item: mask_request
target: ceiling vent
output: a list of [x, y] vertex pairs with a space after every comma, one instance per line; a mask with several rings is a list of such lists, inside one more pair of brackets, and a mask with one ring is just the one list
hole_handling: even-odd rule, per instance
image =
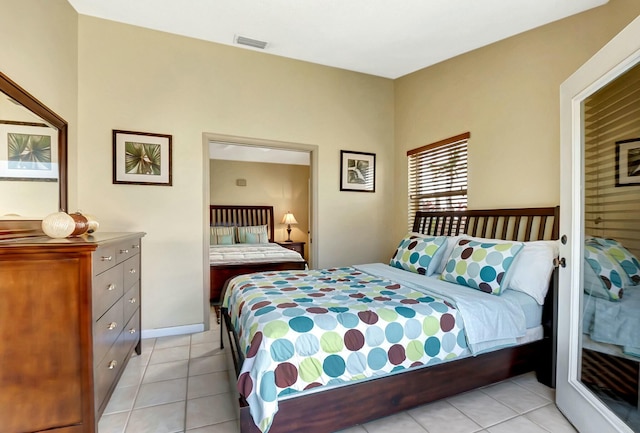
[[267, 46], [267, 42], [241, 36], [236, 36], [235, 39], [235, 43], [252, 47], [254, 48], [263, 49]]

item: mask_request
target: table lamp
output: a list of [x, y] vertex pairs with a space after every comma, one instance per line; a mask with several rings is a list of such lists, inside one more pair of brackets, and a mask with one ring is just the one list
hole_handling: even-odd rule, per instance
[[291, 224], [298, 224], [298, 223], [293, 214], [289, 211], [284, 215], [284, 216], [282, 220], [282, 224], [287, 224], [287, 229], [288, 237], [286, 241], [284, 242], [293, 242], [290, 238], [291, 228]]

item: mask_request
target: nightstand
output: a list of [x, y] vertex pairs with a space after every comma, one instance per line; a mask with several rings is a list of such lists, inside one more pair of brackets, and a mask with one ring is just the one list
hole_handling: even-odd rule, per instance
[[304, 258], [304, 250], [305, 242], [298, 242], [294, 241], [292, 242], [275, 242], [279, 245], [283, 247], [297, 252]]

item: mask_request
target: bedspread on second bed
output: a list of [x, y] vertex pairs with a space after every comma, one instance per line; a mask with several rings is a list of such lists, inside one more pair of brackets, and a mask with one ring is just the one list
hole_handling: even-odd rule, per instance
[[267, 431], [278, 408], [278, 397], [324, 385], [330, 385], [377, 376], [421, 365], [435, 364], [469, 354], [461, 313], [451, 303], [424, 291], [349, 267], [344, 268], [304, 271], [285, 271], [243, 275], [231, 280], [223, 302], [238, 333], [240, 348], [246, 356], [238, 380], [238, 390], [247, 399], [254, 421], [261, 431]]
[[298, 252], [285, 248], [275, 243], [266, 243], [262, 244], [247, 244], [213, 245], [210, 246], [210, 265], [227, 265], [272, 262], [303, 262], [304, 260]]

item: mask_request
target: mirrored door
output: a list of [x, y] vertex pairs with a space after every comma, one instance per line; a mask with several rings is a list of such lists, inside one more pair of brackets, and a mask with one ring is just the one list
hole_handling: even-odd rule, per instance
[[580, 354], [580, 381], [618, 417], [634, 431], [640, 431], [639, 395], [640, 332], [640, 195], [640, 63], [630, 69], [584, 100], [584, 245], [582, 309], [582, 350]]
[[[560, 270], [559, 289], [557, 402], [560, 409], [581, 432], [640, 431], [638, 412], [638, 370], [640, 350], [635, 354], [636, 337], [640, 340], [640, 272], [636, 258], [640, 252], [640, 65], [640, 20], [636, 20], [561, 86], [561, 168], [561, 235], [567, 235], [560, 252], [566, 259], [567, 267]], [[638, 281], [634, 281], [633, 273], [638, 273]]]

